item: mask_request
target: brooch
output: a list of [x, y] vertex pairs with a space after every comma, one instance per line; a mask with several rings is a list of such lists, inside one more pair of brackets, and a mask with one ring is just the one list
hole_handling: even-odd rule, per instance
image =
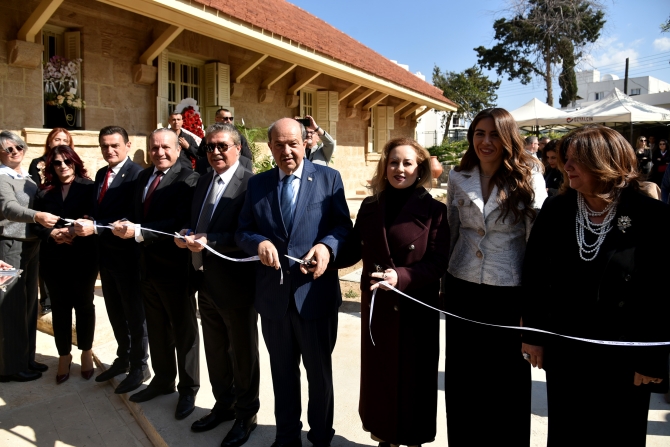
[[617, 222], [618, 226], [618, 227], [621, 232], [625, 233], [627, 228], [631, 227], [631, 219], [627, 216], [620, 216]]

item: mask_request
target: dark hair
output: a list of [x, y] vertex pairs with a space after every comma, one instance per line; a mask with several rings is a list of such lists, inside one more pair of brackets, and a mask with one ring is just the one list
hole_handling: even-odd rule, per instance
[[45, 149], [43, 155], [44, 156], [48, 155], [51, 150], [50, 141], [59, 133], [65, 133], [68, 138], [68, 143], [69, 147], [74, 148], [73, 140], [71, 135], [68, 130], [64, 128], [56, 127], [51, 130], [46, 139], [45, 145]]
[[205, 139], [209, 142], [209, 137], [214, 134], [221, 133], [225, 133], [229, 134], [233, 141], [235, 145], [241, 145], [241, 138], [240, 134], [233, 124], [224, 123], [215, 123], [207, 127], [206, 132]]
[[129, 143], [129, 138], [126, 130], [119, 126], [106, 126], [100, 130], [99, 135], [99, 144], [102, 140], [102, 137], [116, 134], [120, 134], [123, 138], [125, 144]]
[[221, 112], [226, 112], [230, 113], [231, 112], [227, 109], [223, 108], [219, 108], [215, 113], [215, 116], [219, 114]]
[[569, 180], [564, 168], [567, 158], [567, 151], [573, 148], [572, 160], [599, 179], [599, 187], [595, 194], [607, 202], [615, 200], [623, 189], [627, 187], [640, 188], [640, 174], [637, 168], [637, 160], [634, 149], [621, 134], [605, 126], [593, 124], [573, 130], [560, 140], [558, 145], [559, 165], [563, 172], [564, 180], [561, 193], [565, 192], [569, 187]]
[[90, 179], [87, 175], [87, 172], [82, 161], [75, 151], [70, 147], [63, 144], [52, 149], [50, 153], [46, 156], [44, 172], [44, 182], [41, 186], [41, 189], [48, 190], [52, 190], [55, 186], [60, 185], [60, 180], [53, 165], [54, 160], [57, 155], [61, 155], [64, 160], [72, 160], [75, 173], [75, 177]]
[[541, 169], [539, 162], [525, 151], [524, 140], [519, 132], [517, 124], [513, 117], [507, 110], [500, 108], [490, 108], [482, 111], [475, 117], [468, 130], [467, 138], [469, 146], [461, 161], [459, 166], [454, 169], [458, 172], [472, 170], [475, 166], [479, 166], [480, 162], [473, 145], [474, 132], [479, 121], [486, 118], [492, 118], [503, 147], [503, 161], [491, 180], [498, 188], [498, 195], [497, 200], [502, 211], [500, 217], [503, 221], [511, 210], [514, 217], [514, 223], [520, 222], [524, 215], [534, 219], [537, 213], [531, 206], [534, 199], [534, 191], [532, 185], [532, 177], [533, 169]]
[[667, 147], [668, 143], [668, 140], [664, 139], [660, 139], [658, 142], [659, 146], [661, 142], [662, 143], [665, 143]]
[[177, 115], [181, 115], [183, 116], [182, 112], [179, 112], [175, 110], [174, 110], [170, 113], [169, 113], [168, 117], [170, 117], [179, 114]]
[[546, 143], [546, 144], [543, 150], [542, 156], [542, 160], [545, 166], [548, 166], [547, 152], [554, 152], [558, 155], [557, 147], [556, 147], [559, 140], [557, 139], [553, 139]]
[[412, 147], [416, 151], [418, 170], [418, 174], [417, 187], [422, 186], [430, 188], [432, 180], [432, 176], [430, 168], [430, 153], [412, 138], [400, 137], [388, 141], [382, 150], [380, 159], [376, 168], [375, 173], [368, 187], [374, 195], [380, 194], [388, 185], [388, 181], [386, 177], [386, 173], [388, 165], [388, 158], [391, 151], [397, 147], [407, 145]]

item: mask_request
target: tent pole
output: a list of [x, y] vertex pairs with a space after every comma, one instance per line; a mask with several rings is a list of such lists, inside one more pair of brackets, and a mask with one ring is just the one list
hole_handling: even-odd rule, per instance
[[635, 145], [633, 143], [633, 124], [631, 120], [630, 127], [630, 142], [633, 147], [635, 147]]

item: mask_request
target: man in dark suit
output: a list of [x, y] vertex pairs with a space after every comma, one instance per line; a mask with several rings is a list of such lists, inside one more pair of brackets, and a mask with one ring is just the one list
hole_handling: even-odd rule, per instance
[[131, 240], [124, 240], [114, 236], [109, 229], [98, 229], [94, 224], [105, 225], [130, 216], [133, 210], [132, 199], [137, 178], [143, 168], [129, 159], [128, 155], [131, 145], [126, 130], [117, 126], [109, 126], [100, 130], [99, 139], [102, 155], [108, 165], [97, 172], [95, 179], [96, 197], [92, 219], [79, 219], [75, 225], [76, 236], [85, 237], [98, 233], [100, 275], [107, 313], [118, 345], [117, 357], [110, 368], [96, 377], [96, 382], [104, 382], [120, 374], [129, 373], [114, 391], [118, 394], [126, 393], [136, 389], [151, 376], [147, 363], [148, 357], [148, 342], [144, 308], [140, 292], [139, 253], [137, 244]]
[[[255, 306], [261, 316], [263, 335], [269, 352], [275, 399], [276, 435], [274, 447], [301, 447], [301, 409], [299, 364], [302, 357], [309, 381], [308, 421], [311, 429], [306, 437], [317, 447], [329, 446], [333, 435], [333, 395], [331, 354], [336, 342], [338, 314], [341, 298], [337, 269], [325, 271], [330, 261], [334, 260], [352, 226], [339, 171], [313, 164], [305, 159], [306, 131], [300, 123], [290, 118], [282, 118], [268, 128], [269, 146], [278, 167], [250, 178], [236, 236], [237, 245], [249, 254], [259, 255], [262, 265], [257, 263], [257, 272]], [[298, 264], [284, 255], [308, 260], [308, 265]], [[279, 268], [283, 271], [283, 281], [281, 285]]]
[[[244, 136], [240, 134], [240, 143], [241, 147], [239, 163], [249, 171], [253, 171], [253, 155], [249, 147], [248, 142]], [[207, 143], [206, 138], [202, 140], [198, 149], [198, 157], [197, 172], [201, 175], [208, 173], [211, 169], [206, 156], [207, 152], [205, 147]], [[234, 127], [234, 118], [232, 114], [228, 109], [220, 108], [215, 112], [215, 123], [228, 124]]]
[[182, 113], [173, 111], [169, 116], [168, 120], [170, 127], [178, 136], [178, 144], [181, 150], [179, 160], [180, 163], [183, 168], [191, 170], [193, 169], [192, 160], [197, 158], [198, 145], [193, 137], [187, 133], [182, 131], [183, 121]]
[[194, 423], [191, 428], [197, 432], [213, 429], [223, 421], [235, 419], [235, 423], [221, 444], [224, 447], [238, 447], [245, 443], [257, 424], [257, 413], [259, 409], [259, 385], [260, 377], [257, 322], [258, 315], [253, 306], [255, 287], [255, 265], [249, 262], [239, 263], [222, 259], [204, 249], [204, 244], [232, 258], [245, 258], [245, 253], [235, 245], [234, 237], [248, 182], [253, 175], [240, 164], [240, 137], [233, 125], [216, 123], [207, 129], [207, 159], [213, 170], [198, 180], [192, 204], [190, 226], [181, 232], [187, 239], [174, 238], [179, 247], [191, 249], [193, 266], [198, 276], [198, 302], [209, 375], [216, 404], [210, 413]]
[[145, 310], [152, 365], [155, 375], [148, 387], [129, 397], [132, 402], [144, 402], [161, 395], [174, 392], [177, 373], [179, 373], [179, 399], [175, 414], [176, 419], [182, 420], [194, 411], [195, 397], [199, 388], [199, 339], [196, 316], [195, 292], [190, 284], [192, 269], [188, 253], [174, 245], [172, 237], [155, 233], [144, 229], [152, 229], [171, 234], [182, 229], [188, 220], [191, 201], [198, 174], [183, 168], [178, 162], [180, 148], [176, 134], [171, 129], [157, 129], [150, 135], [150, 155], [154, 166], [147, 168], [139, 174], [134, 193], [133, 202], [134, 209], [129, 221], [114, 221], [113, 234], [125, 239], [134, 239], [140, 243], [140, 260], [141, 290]]

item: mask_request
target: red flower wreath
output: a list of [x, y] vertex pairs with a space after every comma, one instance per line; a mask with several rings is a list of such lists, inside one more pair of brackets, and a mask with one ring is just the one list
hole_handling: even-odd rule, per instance
[[185, 108], [182, 112], [183, 122], [183, 127], [187, 130], [197, 135], [201, 138], [204, 138], [204, 134], [202, 128], [202, 122], [199, 113], [195, 112], [194, 108], [191, 106]]

